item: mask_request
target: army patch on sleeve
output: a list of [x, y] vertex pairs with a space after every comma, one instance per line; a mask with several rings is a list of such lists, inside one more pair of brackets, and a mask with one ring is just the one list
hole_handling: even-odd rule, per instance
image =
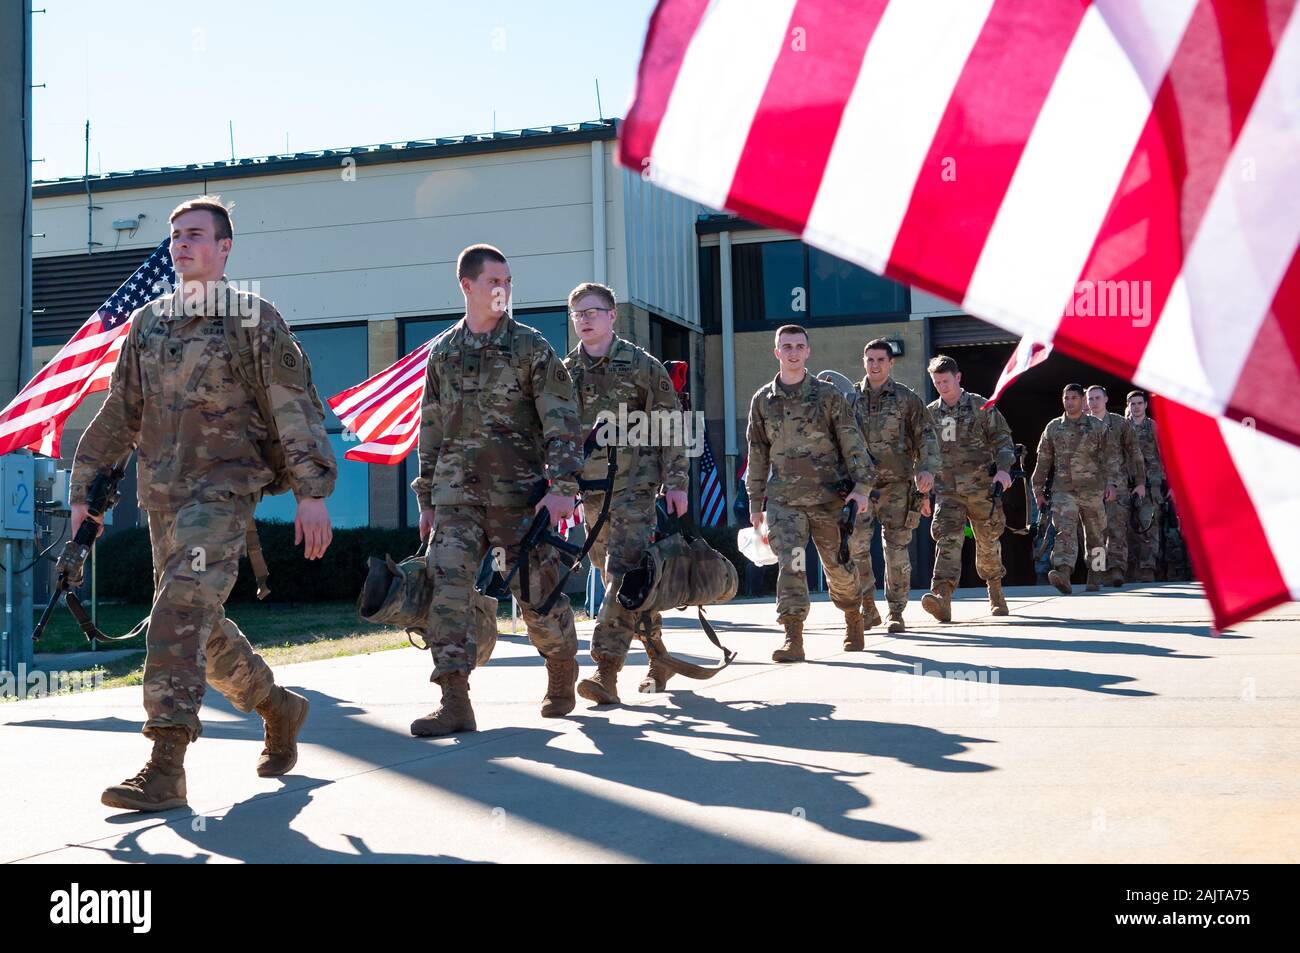
[[551, 360], [551, 370], [547, 377], [546, 390], [553, 394], [566, 397], [572, 397], [572, 381], [568, 371], [561, 360]]
[[306, 361], [293, 335], [277, 333], [272, 356], [273, 364], [272, 370], [274, 382], [279, 384], [302, 387], [306, 386]]
[[666, 379], [660, 379], [659, 384], [659, 391], [666, 393], [672, 390], [671, 382]]

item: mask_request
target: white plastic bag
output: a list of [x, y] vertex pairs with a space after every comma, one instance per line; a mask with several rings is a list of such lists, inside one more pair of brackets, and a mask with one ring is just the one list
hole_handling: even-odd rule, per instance
[[767, 528], [765, 515], [761, 528], [757, 530], [751, 526], [740, 529], [737, 535], [737, 545], [741, 553], [754, 564], [761, 567], [776, 564], [778, 559], [765, 536]]

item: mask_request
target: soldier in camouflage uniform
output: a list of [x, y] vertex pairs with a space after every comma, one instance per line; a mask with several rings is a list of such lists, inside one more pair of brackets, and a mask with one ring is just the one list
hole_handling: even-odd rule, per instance
[[[934, 474], [941, 462], [933, 423], [924, 402], [916, 393], [890, 376], [896, 359], [889, 341], [875, 338], [864, 347], [865, 377], [857, 385], [856, 415], [869, 452], [878, 467], [876, 488], [879, 492], [873, 517], [881, 524], [885, 571], [885, 592], [890, 618], [888, 632], [895, 633], [905, 631], [903, 616], [908, 597], [911, 569], [909, 547], [914, 532], [920, 521], [924, 499], [934, 486]], [[858, 520], [851, 542], [852, 554], [861, 582], [864, 613], [868, 629], [881, 621], [874, 599], [876, 581], [872, 565], [870, 549], [874, 528], [872, 518]]]
[[1107, 522], [1106, 539], [1109, 584], [1114, 587], [1122, 586], [1129, 558], [1128, 547], [1128, 531], [1131, 507], [1135, 505], [1134, 497], [1141, 501], [1146, 495], [1146, 475], [1144, 457], [1134, 428], [1126, 418], [1107, 411], [1108, 394], [1102, 385], [1091, 385], [1086, 393], [1090, 415], [1104, 423], [1115, 466], [1107, 481], [1115, 488], [1115, 496], [1105, 504]]
[[1056, 529], [1049, 580], [1063, 594], [1072, 592], [1070, 580], [1078, 554], [1078, 525], [1082, 517], [1085, 532], [1086, 558], [1089, 568], [1102, 573], [1107, 568], [1104, 540], [1106, 521], [1104, 502], [1115, 497], [1115, 487], [1107, 482], [1115, 467], [1113, 444], [1107, 440], [1102, 422], [1084, 413], [1084, 388], [1078, 384], [1067, 384], [1063, 391], [1064, 414], [1047, 425], [1038, 443], [1036, 464], [1031, 481], [1038, 508], [1046, 505], [1045, 491], [1049, 476], [1052, 480], [1051, 516]]
[[[198, 712], [207, 686], [212, 684], [240, 711], [256, 710], [265, 721], [265, 744], [256, 769], [261, 777], [283, 775], [297, 762], [297, 736], [308, 711], [308, 700], [275, 684], [271, 670], [224, 611], [260, 492], [278, 479], [259, 445], [270, 433], [252, 382], [260, 381], [282, 445], [289, 478], [297, 497], [296, 536], [309, 560], [322, 556], [332, 536], [324, 499], [333, 491], [337, 470], [304, 353], [274, 306], [255, 295], [233, 290], [222, 273], [234, 238], [228, 209], [215, 198], [205, 196], [182, 204], [171, 214], [171, 251], [181, 286], [135, 312], [111, 380], [109, 395], [77, 445], [71, 481], [72, 525], [86, 518], [86, 497], [91, 482], [138, 447], [138, 502], [147, 515], [152, 546], [155, 592], [148, 626], [143, 691], [147, 719], [142, 732], [153, 741], [153, 755], [138, 775], [103, 792], [102, 803], [127, 810], [164, 810], [186, 804], [184, 757], [187, 746], [203, 732]], [[243, 321], [256, 367], [246, 367], [229, 342], [226, 321]]]
[[[491, 548], [494, 567], [503, 572], [520, 557], [520, 543], [536, 513], [545, 508], [553, 525], [572, 514], [581, 462], [578, 415], [569, 372], [540, 332], [509, 316], [511, 273], [504, 255], [491, 245], [473, 245], [461, 252], [456, 271], [466, 302], [466, 317], [433, 339], [426, 371], [419, 441], [420, 474], [411, 484], [421, 509], [419, 525], [421, 539], [432, 538], [426, 553], [434, 587], [427, 637], [434, 663], [432, 679], [442, 687], [442, 703], [434, 712], [411, 723], [411, 734], [430, 737], [477, 729], [469, 697], [469, 673], [477, 660], [469, 599], [482, 560]], [[545, 616], [521, 597], [521, 570], [511, 581], [530, 639], [547, 664], [548, 686], [541, 715], [561, 718], [575, 707], [577, 637], [570, 603], [563, 595]], [[559, 554], [543, 545], [529, 554], [529, 598], [540, 605], [557, 585], [562, 571]]]
[[1155, 422], [1147, 415], [1148, 403], [1145, 392], [1134, 390], [1127, 395], [1127, 417], [1136, 435], [1145, 467], [1146, 500], [1138, 504], [1137, 528], [1129, 524], [1129, 577], [1139, 582], [1151, 582], [1155, 580], [1160, 546], [1160, 511], [1164, 503], [1162, 492], [1165, 476], [1157, 439]]
[[[616, 597], [624, 575], [637, 567], [650, 544], [656, 526], [655, 501], [662, 485], [670, 514], [687, 514], [689, 467], [681, 426], [666, 431], [661, 424], [682, 423], [677, 397], [667, 370], [658, 359], [615, 333], [616, 302], [613, 290], [602, 284], [584, 283], [569, 294], [570, 315], [580, 342], [564, 359], [573, 381], [584, 434], [595, 430], [598, 449], [586, 461], [585, 477], [598, 480], [607, 474], [608, 446], [616, 450], [617, 469], [609, 515], [590, 551], [591, 563], [600, 570], [605, 587], [590, 652], [599, 669], [595, 675], [578, 683], [577, 694], [597, 704], [618, 704], [617, 676], [624, 664], [638, 616], [621, 606]], [[583, 495], [586, 519], [594, 520], [604, 504], [604, 493], [590, 492]], [[643, 685], [662, 685], [670, 675], [653, 664]], [[661, 628], [660, 614], [653, 611], [647, 621], [652, 632]], [[628, 421], [628, 433], [618, 433], [618, 420]]]
[[[751, 522], [760, 532], [764, 516], [759, 509], [766, 498], [766, 525], [771, 547], [778, 557], [777, 615], [786, 632], [785, 642], [771, 657], [779, 663], [804, 660], [803, 625], [810, 609], [804, 556], [810, 534], [821, 558], [833, 603], [844, 612], [846, 623], [845, 650], [860, 651], [864, 647], [860, 589], [855, 571], [838, 563], [838, 517], [843, 504], [852, 501], [865, 513], [875, 472], [849, 405], [834, 385], [817, 379], [804, 368], [810, 352], [807, 330], [797, 325], [785, 325], [777, 330], [774, 352], [780, 366], [779, 374], [755, 393], [750, 406], [747, 429], [748, 457], [746, 487], [751, 505]], [[846, 483], [853, 485], [845, 500], [840, 499], [838, 488]]]
[[996, 502], [990, 493], [989, 464], [995, 464], [994, 480], [1007, 490], [1017, 455], [1009, 426], [996, 407], [984, 408], [985, 398], [961, 388], [961, 373], [953, 357], [938, 355], [929, 364], [928, 371], [940, 397], [927, 405], [938, 437], [941, 462], [935, 477], [936, 508], [930, 527], [936, 550], [931, 591], [922, 598], [922, 607], [942, 623], [951, 621], [951, 595], [959, 583], [965, 526], [969, 523], [976, 543], [976, 571], [986, 583], [992, 615], [1001, 616], [1009, 614], [1000, 583], [1005, 574], [999, 541], [1007, 525], [1000, 497]]

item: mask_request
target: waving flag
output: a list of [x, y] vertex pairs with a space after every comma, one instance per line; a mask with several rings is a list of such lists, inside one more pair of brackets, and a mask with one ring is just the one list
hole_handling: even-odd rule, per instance
[[419, 434], [421, 397], [431, 340], [371, 378], [329, 398], [327, 402], [344, 425], [362, 443], [344, 452], [345, 459], [387, 465], [398, 465], [416, 445]]
[[1046, 360], [1052, 349], [1051, 345], [1037, 342], [1027, 337], [1021, 339], [1004, 368], [995, 386], [992, 394], [982, 406], [986, 408], [994, 405], [1002, 393], [1013, 380], [1032, 367]]
[[[1094, 364], [1198, 412], [1228, 434], [1230, 419], [1249, 433], [1230, 438], [1225, 465], [1239, 474], [1263, 461], [1261, 437], [1271, 433], [1279, 455], [1300, 442], [1300, 428], [1286, 389], [1275, 384], [1300, 372], [1300, 193], [1291, 176], [1300, 147], [1300, 20], [1293, 0], [1071, 0], [1033, 4], [1012, 0], [661, 0], [651, 20], [632, 108], [622, 130], [619, 161], [667, 189], [797, 234], [814, 246], [961, 303], [965, 310]], [[1248, 572], [1207, 546], [1192, 548], [1220, 627], [1240, 618], [1216, 590]], [[1167, 459], [1197, 432], [1177, 413], [1162, 418], [1161, 440]], [[1249, 611], [1299, 595], [1293, 576], [1279, 574]], [[1274, 563], [1291, 565], [1300, 542], [1274, 536], [1268, 540]], [[1287, 506], [1295, 506], [1297, 490], [1281, 488]], [[1258, 506], [1249, 495], [1224, 505]]]
[[0, 455], [23, 447], [50, 457], [59, 457], [62, 429], [67, 419], [87, 395], [108, 389], [120, 351], [129, 331], [131, 313], [175, 287], [175, 281], [168, 240], [164, 240], [79, 329], [68, 342], [18, 393], [0, 413]]

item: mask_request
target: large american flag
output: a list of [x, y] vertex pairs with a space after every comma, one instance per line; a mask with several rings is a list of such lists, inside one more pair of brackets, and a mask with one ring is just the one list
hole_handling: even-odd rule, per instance
[[419, 436], [421, 399], [431, 340], [369, 379], [329, 398], [328, 403], [350, 433], [362, 442], [344, 453], [346, 459], [386, 465], [398, 465], [415, 446]]
[[63, 348], [41, 369], [0, 413], [0, 454], [24, 448], [52, 457], [60, 456], [60, 440], [65, 421], [87, 395], [107, 389], [122, 346], [129, 331], [131, 313], [155, 298], [172, 290], [176, 282], [167, 240], [163, 240], [143, 263], [86, 321]]
[[[1300, 191], [1293, 178], [1300, 147], [1300, 20], [1293, 0], [795, 0], [661, 0], [651, 19], [633, 104], [622, 130], [619, 159], [650, 181], [716, 208], [793, 232], [814, 246], [961, 303], [965, 310], [1094, 364], [1167, 398], [1155, 401], [1162, 445], [1200, 577], [1220, 628], [1300, 593], [1300, 483], [1300, 424], [1287, 382], [1300, 371]], [[1111, 297], [1111, 308], [1075, 307], [1089, 292]]]

